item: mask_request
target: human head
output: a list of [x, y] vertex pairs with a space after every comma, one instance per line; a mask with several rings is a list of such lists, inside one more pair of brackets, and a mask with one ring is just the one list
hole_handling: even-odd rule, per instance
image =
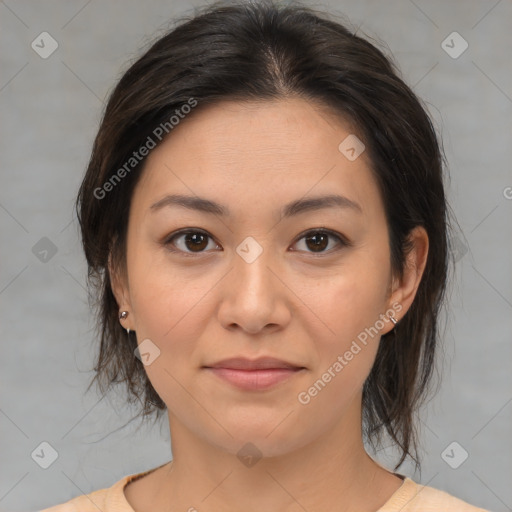
[[260, 102], [299, 97], [339, 117], [365, 143], [365, 152], [382, 200], [388, 232], [392, 275], [399, 280], [403, 274], [410, 245], [409, 235], [414, 228], [422, 226], [428, 234], [429, 246], [427, 263], [413, 303], [395, 328], [382, 337], [372, 369], [364, 384], [363, 405], [365, 432], [369, 441], [376, 440], [385, 430], [402, 450], [401, 464], [407, 454], [415, 456], [414, 411], [424, 395], [431, 377], [438, 334], [438, 316], [445, 285], [447, 269], [447, 213], [443, 186], [441, 153], [432, 123], [421, 104], [382, 52], [338, 23], [303, 6], [279, 6], [269, 3], [242, 3], [238, 4], [215, 4], [161, 38], [128, 69], [110, 96], [94, 146], [87, 172], [79, 192], [77, 206], [90, 276], [94, 278], [99, 295], [100, 348], [95, 379], [105, 387], [114, 382], [125, 381], [130, 395], [142, 401], [144, 415], [163, 410], [166, 406], [149, 381], [144, 365], [132, 354], [138, 343], [132, 333], [128, 342], [118, 318], [119, 305], [113, 292], [109, 265], [126, 278], [127, 230], [131, 201], [148, 157], [139, 158], [120, 175], [119, 171], [151, 137], [156, 146], [166, 140], [164, 126], [169, 129], [169, 140], [174, 136], [169, 124], [173, 115], [179, 117], [177, 128], [184, 128], [196, 113], [225, 101]]

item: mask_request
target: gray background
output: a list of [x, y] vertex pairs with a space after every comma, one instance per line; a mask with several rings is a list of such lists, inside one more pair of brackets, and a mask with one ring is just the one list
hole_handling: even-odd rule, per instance
[[[165, 30], [170, 19], [204, 3], [197, 1], [8, 1], [0, 2], [0, 30], [2, 71], [0, 78], [1, 133], [0, 242], [0, 336], [2, 341], [0, 421], [0, 511], [25, 511], [43, 508], [110, 485], [125, 475], [149, 469], [171, 459], [167, 421], [153, 427], [134, 422], [125, 426], [135, 411], [124, 405], [122, 394], [101, 398], [94, 390], [86, 394], [96, 345], [85, 287], [86, 269], [72, 206], [88, 157], [105, 98], [129, 60], [140, 54], [140, 48]], [[511, 375], [512, 339], [511, 219], [512, 207], [512, 144], [511, 1], [333, 0], [316, 6], [344, 15], [364, 34], [386, 42], [403, 72], [404, 78], [426, 102], [444, 141], [451, 177], [446, 190], [462, 231], [455, 234], [453, 245], [459, 259], [453, 281], [442, 366], [444, 379], [437, 397], [426, 407], [423, 418], [423, 470], [420, 475], [403, 466], [400, 472], [493, 511], [512, 510], [512, 379]], [[60, 46], [51, 56], [43, 60], [30, 46], [42, 31], [48, 31]], [[456, 59], [447, 54], [440, 43], [455, 30], [470, 44], [467, 50]], [[42, 469], [30, 455], [45, 440], [58, 452], [58, 457], [48, 469]], [[468, 460], [453, 470], [440, 455], [455, 440], [458, 444], [450, 454], [452, 466], [468, 451]], [[384, 450], [377, 455], [385, 464], [391, 452]], [[450, 43], [457, 51], [461, 42]]]

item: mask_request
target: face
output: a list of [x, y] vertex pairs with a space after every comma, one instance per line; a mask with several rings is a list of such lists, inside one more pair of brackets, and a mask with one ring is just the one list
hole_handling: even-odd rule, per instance
[[[381, 335], [393, 329], [390, 314], [400, 320], [411, 303], [422, 272], [414, 272], [400, 284], [392, 280], [387, 228], [383, 204], [365, 152], [353, 160], [340, 151], [339, 144], [352, 133], [349, 124], [297, 98], [257, 103], [225, 102], [197, 110], [177, 126], [163, 143], [151, 152], [131, 202], [127, 242], [127, 279], [114, 281], [116, 299], [130, 315], [122, 325], [136, 331], [141, 352], [148, 352], [146, 372], [154, 387], [168, 408], [171, 427], [179, 425], [209, 443], [234, 454], [250, 441], [266, 456], [278, 455], [309, 443], [351, 416], [357, 425], [362, 386], [374, 362]], [[274, 357], [303, 369], [284, 373], [285, 379], [265, 388], [242, 388], [205, 367], [231, 357]], [[207, 211], [181, 205], [170, 199], [171, 194], [218, 203]], [[332, 200], [309, 201], [335, 195]]]

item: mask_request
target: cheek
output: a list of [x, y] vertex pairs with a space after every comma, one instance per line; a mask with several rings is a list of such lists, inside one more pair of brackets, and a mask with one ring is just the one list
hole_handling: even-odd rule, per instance
[[219, 276], [196, 267], [180, 268], [170, 263], [164, 252], [160, 254], [146, 250], [132, 253], [132, 258], [129, 269], [130, 281], [130, 298], [136, 321], [137, 340], [139, 344], [148, 339], [157, 347], [159, 354], [153, 363], [145, 367], [148, 376], [156, 390], [167, 404], [172, 403], [184, 393], [179, 383], [185, 384], [192, 368], [197, 368], [204, 363], [199, 352], [197, 340], [204, 338], [204, 332], [208, 332], [208, 324], [213, 319], [212, 300], [213, 294], [209, 293], [218, 284]]
[[386, 261], [379, 261], [359, 253], [352, 258], [346, 260], [344, 265], [333, 271], [330, 276], [326, 276], [320, 284], [316, 285], [314, 291], [308, 293], [308, 303], [326, 327], [324, 339], [331, 339], [330, 343], [340, 348], [366, 329], [374, 326], [379, 319], [380, 314], [386, 311], [386, 295], [389, 273]]
[[[158, 344], [166, 345], [171, 344], [173, 339], [180, 339], [178, 332], [186, 325], [188, 329], [199, 329], [198, 319], [201, 310], [207, 302], [207, 291], [215, 286], [215, 281], [211, 275], [193, 266], [186, 268], [179, 267], [171, 261], [169, 254], [161, 248], [152, 246], [148, 243], [141, 243], [131, 246], [131, 258], [128, 262], [128, 271], [130, 278], [130, 297], [137, 325], [137, 334], [152, 339]], [[188, 331], [188, 336], [192, 336], [193, 332]]]
[[331, 301], [325, 301], [324, 318], [330, 329], [323, 337], [312, 337], [314, 341], [313, 350], [317, 357], [310, 376], [304, 383], [296, 397], [299, 404], [315, 416], [311, 411], [329, 411], [329, 417], [332, 421], [344, 415], [353, 399], [360, 393], [374, 363], [380, 340], [379, 332], [370, 330], [378, 314], [378, 309], [374, 299], [348, 282], [343, 282], [330, 296]]
[[[380, 332], [383, 327], [381, 316], [386, 311], [385, 300], [388, 278], [388, 266], [385, 259], [376, 258], [368, 251], [367, 255], [359, 253], [350, 259], [345, 260], [345, 265], [341, 267], [322, 283], [315, 287], [314, 293], [309, 293], [307, 303], [317, 315], [321, 322], [315, 322], [316, 329], [320, 328], [323, 334], [319, 335], [319, 331], [311, 328], [310, 337], [314, 342], [313, 350], [317, 355], [313, 378], [319, 378], [323, 382], [329, 382], [328, 386], [335, 394], [347, 396], [362, 386], [374, 362], [380, 339]], [[324, 399], [328, 399], [329, 392], [324, 394]]]
[[[158, 355], [150, 364], [145, 366], [145, 370], [154, 388], [170, 410], [184, 411], [190, 409], [190, 375], [194, 367], [199, 367], [203, 362], [197, 353], [197, 342], [206, 328], [205, 324], [212, 315], [205, 292], [209, 285], [207, 277], [197, 280], [173, 274], [169, 270], [157, 272], [155, 266], [141, 274], [139, 281], [133, 280], [132, 304], [137, 317], [137, 340], [139, 345], [149, 338], [156, 348], [151, 345]], [[192, 416], [200, 411], [189, 411]]]

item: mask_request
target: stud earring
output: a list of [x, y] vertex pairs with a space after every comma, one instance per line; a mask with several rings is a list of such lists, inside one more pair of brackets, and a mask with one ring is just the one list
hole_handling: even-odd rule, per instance
[[[121, 320], [125, 320], [128, 316], [128, 311], [120, 311], [119, 315], [119, 319]], [[130, 333], [130, 329], [128, 328], [126, 328], [127, 333], [128, 337]]]
[[395, 316], [390, 316], [390, 320], [392, 321], [394, 325], [397, 325], [398, 321], [393, 317]]

